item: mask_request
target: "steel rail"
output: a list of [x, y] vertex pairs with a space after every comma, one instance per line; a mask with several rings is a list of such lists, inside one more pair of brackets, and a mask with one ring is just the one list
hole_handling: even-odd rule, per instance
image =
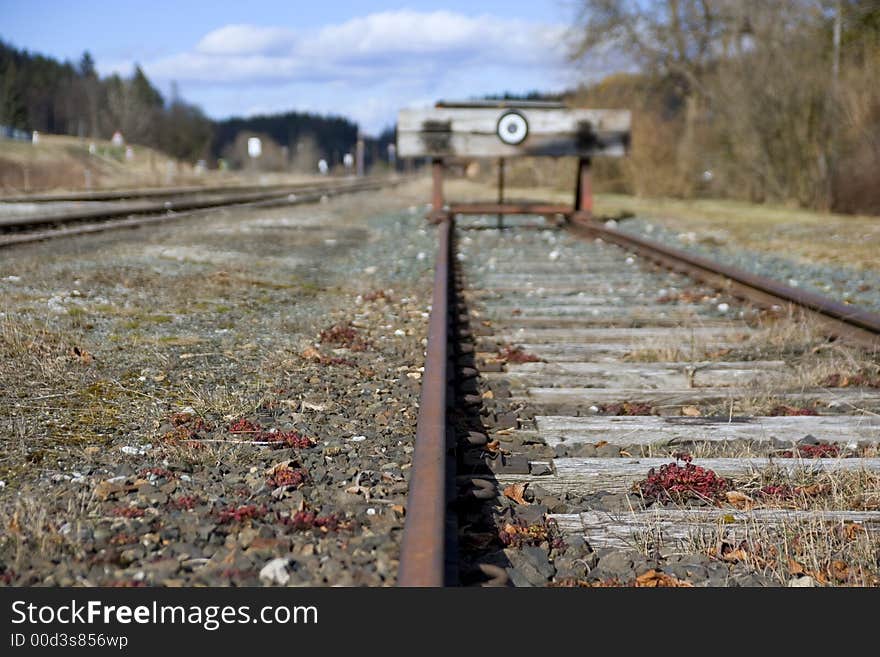
[[299, 183], [262, 185], [252, 184], [238, 184], [222, 186], [204, 186], [194, 185], [171, 187], [125, 188], [85, 191], [36, 193], [0, 196], [0, 203], [41, 203], [121, 200], [136, 198], [147, 198], [168, 197], [198, 194], [215, 194], [227, 192], [249, 192], [272, 191], [312, 186], [323, 181], [313, 180]]
[[25, 228], [50, 224], [57, 224], [161, 213], [170, 211], [183, 212], [192, 210], [283, 198], [291, 194], [317, 193], [323, 190], [354, 188], [371, 184], [370, 181], [347, 182], [342, 185], [315, 185], [304, 188], [289, 188], [283, 191], [259, 192], [244, 194], [236, 194], [206, 199], [184, 199], [179, 201], [145, 202], [130, 204], [108, 208], [90, 209], [71, 212], [19, 217], [9, 220], [0, 220], [0, 229], [4, 230]]
[[880, 314], [871, 312], [839, 302], [816, 293], [792, 287], [768, 278], [694, 254], [621, 231], [591, 220], [580, 220], [576, 218], [568, 227], [574, 234], [589, 237], [597, 237], [630, 249], [667, 268], [680, 272], [714, 287], [724, 289], [735, 295], [761, 305], [793, 305], [810, 311], [830, 335], [855, 340], [873, 348], [880, 348]]
[[398, 587], [442, 587], [445, 583], [447, 493], [447, 429], [446, 424], [450, 275], [452, 218], [440, 222], [438, 229], [438, 244], [425, 364], [420, 400], [415, 446], [406, 509], [406, 518], [401, 547]]
[[24, 232], [0, 235], [0, 248], [8, 247], [51, 239], [103, 232], [125, 228], [133, 228], [189, 218], [218, 207], [247, 208], [271, 207], [301, 204], [320, 201], [323, 196], [376, 190], [387, 184], [397, 185], [402, 179], [362, 181], [354, 185], [336, 186], [329, 185], [308, 190], [300, 190], [295, 194], [271, 195], [267, 198], [261, 197], [251, 201], [236, 202], [228, 198], [222, 206], [214, 205], [196, 208], [186, 211], [157, 214], [150, 216], [133, 217], [125, 214], [113, 215], [98, 223], [83, 223], [70, 227], [31, 232]]

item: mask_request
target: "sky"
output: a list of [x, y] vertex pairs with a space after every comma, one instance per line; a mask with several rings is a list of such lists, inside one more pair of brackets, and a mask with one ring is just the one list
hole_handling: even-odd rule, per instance
[[459, 99], [506, 91], [560, 91], [580, 81], [596, 79], [622, 66], [609, 55], [574, 68], [565, 58], [576, 0], [403, 1], [312, 0], [308, 2], [284, 0], [143, 1], [113, 0], [0, 0], [0, 39], [25, 49], [77, 62], [84, 50], [90, 50], [102, 75], [117, 72], [128, 76], [137, 62], [166, 96], [175, 82], [185, 100], [200, 105], [212, 119], [294, 110], [339, 114], [357, 121], [370, 135], [393, 123], [401, 107], [428, 106], [438, 99]]

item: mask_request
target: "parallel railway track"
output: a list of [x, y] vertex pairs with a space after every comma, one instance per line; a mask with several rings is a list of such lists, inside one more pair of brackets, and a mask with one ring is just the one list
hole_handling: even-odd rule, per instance
[[[57, 238], [124, 228], [131, 228], [180, 219], [201, 211], [234, 206], [266, 207], [289, 204], [315, 202], [326, 196], [380, 189], [384, 185], [398, 184], [399, 180], [394, 179], [377, 180], [352, 180], [311, 183], [259, 190], [238, 190], [205, 196], [203, 190], [187, 192], [176, 191], [174, 200], [161, 201], [144, 200], [98, 208], [76, 209], [65, 212], [43, 213], [0, 219], [0, 248]], [[154, 190], [147, 190], [136, 195], [149, 197]]]
[[[798, 354], [798, 335], [783, 335], [770, 316], [800, 314], [830, 340], [824, 348], [851, 345], [870, 360], [880, 346], [880, 316], [591, 223], [574, 224], [565, 231], [460, 231], [450, 222], [441, 224], [430, 333], [399, 578], [402, 586], [435, 586], [465, 583], [533, 585], [593, 585], [611, 580], [608, 555], [644, 553], [649, 574], [634, 572], [637, 581], [687, 583], [681, 568], [674, 570], [676, 556], [705, 541], [711, 585], [742, 583], [743, 574], [723, 570], [740, 560], [778, 577], [778, 561], [793, 575], [790, 585], [879, 583], [863, 566], [835, 559], [834, 566], [802, 566], [799, 555], [757, 555], [777, 535], [806, 541], [803, 529], [830, 536], [846, 530], [880, 553], [880, 498], [877, 491], [880, 393], [876, 382], [810, 382], [811, 354]], [[863, 496], [851, 499], [833, 492], [837, 475], [871, 482]], [[706, 481], [684, 485], [675, 476], [701, 476]]]

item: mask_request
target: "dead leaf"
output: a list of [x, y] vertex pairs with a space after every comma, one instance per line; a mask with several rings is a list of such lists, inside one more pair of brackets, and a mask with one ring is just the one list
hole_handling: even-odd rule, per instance
[[321, 357], [320, 351], [315, 348], [310, 346], [303, 350], [300, 355], [303, 359], [308, 360], [313, 360]]
[[824, 494], [830, 491], [830, 486], [827, 484], [815, 484], [813, 485], [800, 487], [796, 490], [807, 497], [812, 497]]
[[726, 494], [726, 498], [728, 502], [737, 508], [742, 509], [750, 508], [752, 506], [753, 502], [752, 498], [739, 491], [728, 491]]
[[114, 483], [106, 480], [98, 483], [93, 490], [93, 494], [102, 501], [105, 501], [115, 494], [122, 492], [127, 488], [123, 483]]
[[681, 412], [683, 416], [694, 417], [698, 417], [702, 415], [700, 410], [695, 406], [683, 406]]
[[861, 524], [853, 522], [846, 522], [842, 528], [842, 533], [847, 540], [853, 540], [864, 533], [865, 529]]
[[789, 573], [794, 576], [799, 576], [805, 574], [805, 568], [795, 560], [789, 557], [788, 561], [788, 565]]
[[736, 549], [730, 544], [721, 542], [718, 546], [711, 548], [707, 551], [709, 555], [720, 559], [727, 562], [743, 562], [749, 560], [749, 554], [743, 542]]
[[604, 446], [608, 444], [608, 441], [603, 440], [596, 443], [595, 446], [597, 449]]
[[77, 346], [75, 346], [70, 350], [74, 356], [79, 359], [81, 363], [86, 365], [91, 363], [93, 360], [93, 356], [87, 351]]
[[492, 390], [488, 390], [481, 395], [485, 399], [494, 399], [494, 394]]
[[521, 505], [528, 505], [529, 503], [525, 500], [523, 496], [528, 484], [529, 483], [519, 483], [517, 484], [512, 484], [503, 489], [503, 495]]
[[839, 581], [844, 581], [848, 580], [850, 576], [848, 566], [844, 561], [839, 560], [835, 560], [830, 564], [829, 573], [831, 577]]
[[694, 586], [691, 583], [684, 581], [655, 569], [651, 569], [636, 578], [635, 583], [635, 587], [663, 588], [670, 587], [689, 588]]
[[266, 477], [270, 477], [273, 475], [279, 470], [289, 467], [294, 462], [291, 458], [277, 463], [268, 468], [265, 472]]
[[500, 446], [501, 444], [499, 440], [494, 440], [484, 445], [484, 449], [493, 453], [494, 453], [500, 450]]

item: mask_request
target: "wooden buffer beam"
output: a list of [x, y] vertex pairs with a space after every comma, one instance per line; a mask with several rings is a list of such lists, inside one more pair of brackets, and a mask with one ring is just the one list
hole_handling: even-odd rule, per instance
[[[629, 151], [631, 114], [626, 110], [569, 109], [559, 103], [532, 101], [478, 101], [460, 103], [440, 102], [432, 109], [403, 109], [398, 116], [397, 150], [400, 157], [423, 157], [432, 159], [433, 191], [430, 218], [435, 221], [459, 214], [497, 214], [500, 228], [504, 214], [562, 215], [567, 219], [589, 219], [592, 214], [592, 188], [590, 170], [592, 158], [598, 156], [621, 157]], [[517, 157], [577, 157], [578, 169], [572, 206], [539, 202], [504, 202], [504, 180], [505, 160]], [[446, 203], [443, 191], [445, 165], [452, 159], [496, 159], [498, 163], [498, 202], [466, 203]]]

